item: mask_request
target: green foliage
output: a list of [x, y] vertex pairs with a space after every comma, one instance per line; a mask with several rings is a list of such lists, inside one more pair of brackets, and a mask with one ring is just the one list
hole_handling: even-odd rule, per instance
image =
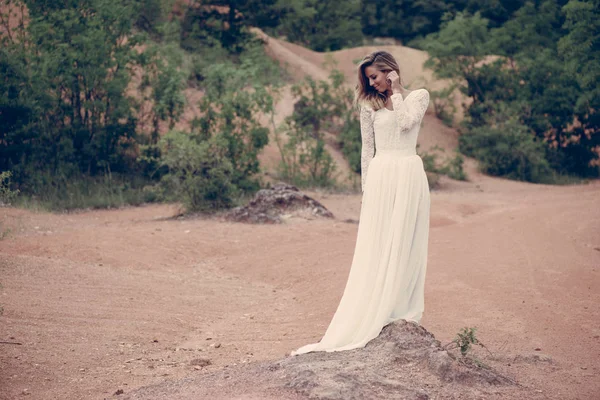
[[9, 171], [2, 171], [0, 174], [0, 205], [10, 205], [14, 199], [15, 199], [19, 192], [19, 190], [13, 190], [11, 187], [11, 181], [12, 173]]
[[454, 92], [458, 85], [455, 83], [447, 86], [447, 87], [437, 90], [430, 90], [431, 101], [434, 107], [434, 111], [437, 118], [441, 120], [446, 126], [453, 126], [453, 117], [457, 110], [454, 104]]
[[474, 344], [486, 348], [476, 336], [477, 328], [471, 327], [463, 327], [457, 334], [454, 340], [443, 347], [450, 349], [459, 348], [462, 356], [466, 357]]
[[[258, 153], [268, 141], [267, 130], [258, 123], [257, 115], [272, 111], [272, 100], [268, 87], [280, 80], [280, 69], [265, 55], [261, 42], [252, 38], [236, 12], [235, 26], [227, 24], [231, 15], [210, 14], [222, 24], [200, 41], [192, 10], [207, 9], [191, 3], [183, 25], [169, 15], [175, 6], [172, 0], [135, 0], [123, 2], [112, 0], [94, 0], [58, 2], [13, 0], [0, 11], [0, 25], [12, 28], [0, 31], [0, 72], [4, 78], [0, 82], [0, 169], [13, 171], [16, 185], [23, 193], [21, 204], [46, 208], [103, 207], [119, 205], [129, 201], [134, 204], [163, 198], [151, 183], [164, 178], [174, 180], [178, 172], [164, 146], [159, 146], [159, 135], [165, 127], [173, 129], [182, 116], [185, 104], [184, 90], [187, 83], [204, 86], [205, 94], [200, 107], [205, 114], [194, 122], [193, 140], [197, 143], [196, 155], [218, 146], [222, 158], [206, 160], [214, 166], [203, 177], [215, 178], [214, 189], [203, 180], [202, 195], [185, 192], [191, 209], [199, 209], [199, 197], [211, 207], [229, 206], [234, 192], [251, 191], [257, 189]], [[27, 24], [22, 18], [21, 8], [30, 10]], [[187, 53], [179, 46], [187, 42], [194, 54]], [[210, 190], [223, 190], [223, 195], [213, 195]], [[136, 89], [142, 96], [129, 97]], [[185, 40], [196, 36], [196, 41]]]
[[361, 44], [363, 36], [361, 31], [360, 14], [360, 0], [346, 0], [342, 7], [338, 1], [306, 0], [298, 0], [286, 1], [280, 0], [277, 4], [281, 14], [280, 21], [277, 32], [293, 42], [298, 43], [317, 51], [334, 51], [342, 48]]
[[[563, 28], [567, 30], [567, 34], [560, 39], [558, 46], [559, 53], [564, 57], [566, 73], [573, 76], [581, 90], [577, 94], [574, 105], [575, 117], [580, 124], [574, 124], [572, 136], [578, 138], [577, 146], [566, 147], [566, 153], [561, 165], [567, 164], [566, 171], [576, 171], [581, 168], [580, 175], [596, 176], [600, 175], [598, 164], [598, 154], [592, 150], [600, 146], [600, 90], [600, 39], [600, 1], [596, 0], [581, 1], [571, 0], [562, 8], [565, 15], [565, 22]], [[596, 162], [596, 168], [590, 167], [590, 162], [581, 166], [582, 162], [577, 160]]]
[[210, 0], [199, 2], [193, 1], [189, 3], [183, 19], [181, 39], [181, 47], [188, 51], [197, 51], [204, 47], [222, 48], [232, 54], [241, 54], [245, 49], [245, 44], [252, 39], [249, 29], [249, 21], [244, 17], [246, 13], [252, 13], [258, 5], [254, 0]]
[[135, 27], [149, 33], [153, 38], [158, 39], [162, 37], [165, 24], [168, 24], [168, 17], [175, 3], [175, 0], [138, 0], [138, 6], [137, 17], [135, 21]]
[[[425, 171], [440, 175], [445, 175], [456, 180], [466, 180], [467, 178], [463, 168], [464, 158], [460, 153], [456, 153], [452, 158], [445, 157], [443, 161], [440, 161], [441, 155], [439, 154], [445, 151], [440, 147], [435, 145], [430, 151], [426, 151], [418, 150], [419, 155], [422, 159]], [[417, 149], [421, 146], [417, 145]]]
[[[472, 102], [467, 106], [464, 124], [466, 135], [461, 141], [461, 151], [475, 155], [483, 162], [482, 168], [490, 173], [536, 182], [549, 181], [558, 173], [597, 177], [600, 173], [597, 146], [600, 146], [599, 121], [596, 111], [600, 101], [594, 100], [594, 89], [588, 84], [596, 78], [594, 67], [598, 61], [598, 54], [587, 50], [598, 36], [594, 33], [595, 19], [583, 11], [592, 9], [590, 5], [572, 1], [561, 9], [561, 2], [546, 0], [537, 3], [527, 2], [503, 26], [488, 30], [489, 22], [479, 14], [458, 13], [454, 19], [444, 22], [440, 32], [430, 35], [424, 44], [431, 57], [426, 65], [434, 69], [436, 76], [450, 79]], [[593, 36], [579, 48], [572, 40], [582, 40], [582, 36]], [[577, 71], [582, 71], [583, 80], [577, 76]], [[481, 148], [480, 146], [497, 146], [499, 148]], [[494, 53], [501, 57], [487, 57]], [[562, 26], [571, 30], [567, 34]], [[561, 42], [561, 52], [556, 45]]]
[[[139, 56], [140, 64], [144, 66], [141, 72], [141, 82], [139, 88], [142, 98], [138, 105], [139, 112], [137, 116], [138, 120], [138, 129], [149, 135], [154, 145], [158, 140], [161, 120], [167, 122], [171, 130], [183, 112], [186, 101], [183, 91], [186, 86], [186, 80], [189, 73], [189, 68], [186, 64], [186, 60], [182, 50], [172, 44], [160, 45], [149, 43], [145, 50]], [[145, 124], [150, 125], [147, 129]]]
[[563, 7], [565, 15], [565, 22], [563, 28], [567, 29], [567, 34], [560, 39], [559, 50], [566, 60], [568, 71], [575, 75], [578, 82], [583, 91], [579, 100], [578, 98], [577, 106], [586, 109], [593, 103], [597, 105], [600, 98], [600, 62], [600, 1], [596, 0], [580, 1], [573, 0]]
[[44, 170], [32, 176], [27, 182], [27, 191], [22, 193], [15, 201], [15, 205], [21, 207], [51, 211], [56, 211], [80, 209], [89, 209], [114, 208], [129, 205], [138, 205], [157, 200], [152, 194], [144, 191], [144, 187], [152, 182], [142, 177], [112, 173], [107, 173], [101, 176], [71, 175], [52, 174]]
[[[309, 76], [299, 84], [293, 86], [292, 91], [297, 100], [294, 106], [294, 113], [286, 119], [284, 123], [276, 132], [276, 139], [281, 155], [280, 172], [281, 178], [301, 186], [331, 186], [335, 184], [335, 162], [326, 148], [326, 134], [340, 134], [341, 144], [345, 155], [356, 158], [356, 151], [360, 152], [360, 133], [356, 114], [352, 107], [352, 91], [343, 85], [344, 79], [342, 73], [338, 70], [332, 69], [328, 81], [316, 81]], [[358, 162], [360, 165], [360, 153], [358, 153]], [[358, 142], [355, 134], [358, 133]]]
[[193, 133], [202, 141], [218, 135], [226, 150], [225, 155], [231, 163], [233, 169], [232, 182], [243, 191], [250, 192], [258, 189], [258, 183], [255, 179], [255, 175], [259, 170], [258, 154], [268, 143], [268, 130], [258, 119], [259, 113], [269, 114], [273, 112], [273, 98], [271, 87], [261, 84], [261, 76], [265, 62], [255, 63], [251, 59], [247, 59], [238, 66], [231, 64], [215, 64], [207, 69], [206, 78], [204, 82], [205, 92], [200, 104], [200, 110], [204, 114], [193, 122]]
[[[10, 205], [17, 196], [19, 192], [18, 190], [13, 190], [11, 187], [11, 179], [12, 173], [9, 171], [2, 171], [0, 174], [0, 207]], [[0, 221], [0, 240], [7, 236], [11, 229], [4, 229], [2, 226], [2, 221]], [[0, 305], [0, 316], [2, 312], [2, 307]]]
[[462, 135], [459, 140], [459, 147], [462, 152], [479, 160], [481, 170], [491, 175], [504, 176], [514, 179], [532, 182], [547, 182], [552, 172], [549, 163], [545, 157], [546, 145], [540, 141], [536, 140], [527, 127], [515, 121], [509, 121], [496, 127], [480, 127], [473, 131]]
[[160, 165], [166, 167], [168, 171], [162, 178], [160, 186], [162, 196], [170, 200], [181, 199], [188, 212], [208, 211], [231, 207], [237, 192], [237, 188], [233, 182], [234, 174], [233, 166], [227, 157], [225, 149], [227, 145], [218, 137], [212, 137], [206, 140], [199, 141], [186, 133], [172, 131], [160, 139], [159, 145], [161, 152]]
[[365, 35], [373, 37], [392, 37], [400, 40], [404, 43], [414, 44], [421, 38], [438, 31], [445, 18], [450, 17], [462, 12], [473, 14], [477, 12], [484, 18], [490, 21], [491, 26], [499, 26], [510, 18], [513, 12], [525, 2], [518, 0], [514, 1], [482, 0], [455, 0], [451, 1], [429, 0], [412, 1], [408, 0], [362, 0], [361, 12], [362, 30]]
[[250, 51], [241, 56], [239, 64], [228, 63], [212, 64], [205, 68], [203, 81], [204, 95], [199, 104], [202, 115], [193, 120], [191, 133], [172, 131], [161, 139], [157, 145], [142, 146], [140, 161], [147, 173], [161, 178], [160, 185], [149, 190], [159, 199], [182, 200], [188, 211], [211, 211], [232, 207], [240, 196], [251, 193], [259, 188], [257, 177], [259, 170], [258, 154], [268, 142], [268, 131], [258, 119], [258, 115], [273, 113], [273, 91], [277, 88], [263, 84], [265, 71], [272, 71], [271, 83], [277, 82], [277, 67], [258, 52]]
[[356, 112], [349, 112], [344, 122], [339, 135], [339, 141], [343, 154], [349, 163], [352, 170], [357, 173], [361, 173], [361, 159], [362, 141], [360, 129], [360, 123]]
[[464, 78], [469, 83], [469, 78], [476, 70], [477, 65], [482, 61], [488, 52], [487, 41], [489, 36], [488, 21], [478, 13], [471, 15], [464, 13], [458, 13], [453, 19], [444, 21], [439, 32], [431, 34], [423, 44], [430, 56], [425, 66], [433, 69], [438, 78], [448, 78], [460, 81]]
[[[126, 169], [129, 161], [126, 153], [135, 139], [135, 119], [126, 90], [130, 80], [137, 39], [131, 32], [131, 22], [136, 9], [133, 4], [103, 0], [91, 0], [83, 2], [26, 2], [30, 12], [28, 24], [18, 24], [14, 29], [1, 34], [0, 69], [5, 73], [0, 83], [0, 168], [12, 170], [19, 185], [32, 174], [46, 170], [56, 173], [80, 173], [95, 174], [109, 166], [114, 171]], [[6, 20], [15, 17], [8, 11], [1, 17]], [[18, 1], [12, 1], [16, 5], [25, 5]]]

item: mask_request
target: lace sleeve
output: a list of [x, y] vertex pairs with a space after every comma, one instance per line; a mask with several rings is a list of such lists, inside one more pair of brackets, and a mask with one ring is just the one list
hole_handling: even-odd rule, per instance
[[366, 178], [369, 164], [375, 153], [375, 143], [373, 123], [373, 110], [362, 105], [360, 113], [361, 141], [362, 139], [361, 158], [361, 187], [364, 193]]
[[420, 123], [429, 105], [429, 92], [425, 89], [420, 89], [413, 92], [405, 100], [401, 93], [395, 93], [390, 97], [392, 101], [395, 113], [399, 122], [399, 128], [401, 133], [409, 130], [416, 124]]

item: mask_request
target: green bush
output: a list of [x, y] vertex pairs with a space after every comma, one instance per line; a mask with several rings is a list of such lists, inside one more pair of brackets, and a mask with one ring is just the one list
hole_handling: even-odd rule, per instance
[[[321, 133], [317, 138], [313, 137], [310, 129], [292, 120], [288, 120], [277, 129], [276, 134], [276, 140], [279, 146], [282, 159], [279, 166], [279, 174], [281, 179], [289, 182], [297, 186], [313, 186], [326, 187], [335, 185], [335, 180], [333, 175], [335, 171], [335, 164], [333, 159], [325, 147], [325, 141]], [[286, 135], [287, 139], [283, 144], [282, 135]]]
[[160, 165], [166, 167], [168, 171], [162, 178], [160, 184], [162, 191], [162, 197], [169, 200], [180, 199], [188, 211], [208, 211], [231, 207], [238, 191], [233, 182], [234, 170], [224, 151], [225, 146], [217, 137], [202, 141], [182, 132], [172, 131], [160, 139], [159, 144], [161, 151]]
[[192, 122], [192, 134], [200, 140], [208, 140], [212, 138], [218, 138], [218, 142], [232, 166], [232, 183], [238, 188], [247, 193], [257, 190], [259, 186], [256, 176], [260, 169], [258, 155], [268, 143], [269, 137], [269, 131], [258, 119], [259, 115], [273, 113], [273, 92], [278, 89], [261, 84], [260, 76], [263, 72], [260, 66], [268, 62], [254, 63], [247, 60], [238, 65], [228, 63], [211, 65], [206, 71], [206, 78], [204, 82], [204, 95], [199, 105], [203, 115]]
[[339, 135], [339, 141], [343, 154], [349, 163], [352, 170], [357, 173], [361, 173], [361, 154], [362, 144], [360, 128], [360, 123], [356, 114], [357, 113], [349, 113], [344, 122]]
[[443, 161], [440, 161], [440, 153], [445, 152], [440, 146], [434, 146], [430, 151], [423, 151], [419, 150], [420, 145], [417, 145], [417, 151], [423, 162], [425, 171], [431, 173], [427, 176], [438, 175], [445, 175], [456, 180], [466, 180], [467, 178], [463, 168], [464, 158], [458, 151], [453, 158], [447, 158]]
[[0, 174], [0, 205], [10, 205], [13, 200], [15, 199], [19, 192], [19, 190], [11, 190], [11, 182], [12, 172], [8, 171], [2, 171]]
[[[461, 149], [474, 154], [471, 148], [476, 146], [478, 158], [486, 162], [482, 169], [496, 175], [537, 182], [550, 179], [556, 181], [556, 174], [595, 177], [600, 175], [597, 149], [600, 144], [599, 118], [600, 92], [597, 84], [599, 52], [591, 43], [598, 39], [597, 0], [568, 1], [563, 7], [551, 0], [526, 2], [500, 26], [494, 28], [485, 12], [463, 12], [445, 17], [439, 31], [428, 36], [421, 43], [431, 58], [424, 65], [433, 68], [435, 77], [449, 79], [470, 101], [464, 101], [465, 119], [463, 123], [470, 133], [462, 139]], [[513, 118], [527, 128], [504, 127], [499, 125]], [[490, 147], [486, 151], [479, 146]]]
[[497, 127], [481, 127], [460, 136], [459, 141], [459, 147], [462, 152], [477, 159], [480, 163], [480, 167], [483, 172], [493, 175], [531, 182], [547, 182], [551, 179], [552, 171], [546, 157], [546, 145], [536, 139], [527, 127], [517, 122], [512, 121]]

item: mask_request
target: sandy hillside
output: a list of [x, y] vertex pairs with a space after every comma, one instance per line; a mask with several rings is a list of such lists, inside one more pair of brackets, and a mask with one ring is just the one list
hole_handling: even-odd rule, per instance
[[[309, 75], [315, 79], [326, 80], [329, 73], [328, 65], [333, 65], [345, 74], [347, 85], [353, 88], [357, 80], [356, 64], [366, 55], [376, 50], [387, 50], [399, 61], [403, 80], [408, 88], [415, 89], [426, 87], [431, 91], [442, 88], [446, 83], [442, 81], [437, 81], [433, 78], [430, 70], [424, 69], [423, 64], [427, 58], [426, 52], [402, 46], [382, 46], [378, 47], [368, 46], [342, 50], [325, 54], [312, 51], [301, 46], [267, 36], [259, 30], [254, 31], [266, 41], [267, 53], [285, 67], [294, 80], [298, 81]], [[445, 150], [444, 156], [452, 156], [457, 146], [457, 132], [443, 124], [435, 116], [431, 105], [429, 110], [424, 118], [419, 141], [420, 149], [426, 151], [437, 145]], [[274, 171], [280, 159], [279, 151], [272, 140], [261, 155], [261, 162], [270, 173]], [[283, 91], [277, 105], [277, 124], [293, 111], [293, 99], [287, 86]], [[329, 145], [328, 149], [333, 156], [336, 163], [339, 179], [342, 183], [346, 183], [347, 176], [351, 174], [349, 166], [339, 151]], [[456, 105], [460, 110], [460, 98], [456, 97]]]
[[[10, 230], [0, 244], [0, 305], [5, 309], [0, 321], [0, 399], [112, 399], [152, 384], [160, 388], [172, 381], [249, 362], [282, 358], [292, 350], [321, 337], [340, 299], [351, 261], [358, 225], [344, 221], [359, 218], [360, 196], [310, 192], [336, 215], [334, 220], [292, 219], [278, 226], [251, 226], [198, 217], [177, 220], [178, 207], [166, 205], [54, 214], [0, 207], [2, 227]], [[480, 175], [468, 161], [469, 183], [442, 179], [441, 189], [433, 192], [424, 326], [445, 343], [463, 326], [473, 326], [494, 356], [481, 353], [482, 360], [548, 399], [600, 399], [600, 253], [600, 181], [574, 186], [533, 185]], [[439, 144], [449, 151], [456, 145], [456, 134], [427, 114], [421, 135], [422, 143]], [[274, 40], [291, 62], [319, 70], [320, 55]], [[364, 48], [335, 53], [341, 59], [354, 60], [370, 50]], [[221, 399], [243, 398], [239, 393], [252, 388], [223, 388]], [[407, 49], [392, 49], [400, 54], [416, 54]], [[198, 359], [208, 359], [211, 365], [201, 366]], [[284, 101], [281, 110], [292, 107]]]

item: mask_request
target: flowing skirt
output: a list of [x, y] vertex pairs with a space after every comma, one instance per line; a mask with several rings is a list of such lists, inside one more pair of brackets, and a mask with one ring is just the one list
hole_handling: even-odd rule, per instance
[[353, 259], [343, 296], [326, 332], [320, 342], [306, 345], [291, 353], [295, 355], [315, 351], [341, 351], [363, 347], [371, 340], [377, 337], [384, 326], [394, 321], [402, 319], [419, 323], [424, 310], [424, 285], [427, 263], [430, 205], [430, 192], [422, 160], [413, 150], [379, 150], [370, 163], [363, 195], [357, 237]]

